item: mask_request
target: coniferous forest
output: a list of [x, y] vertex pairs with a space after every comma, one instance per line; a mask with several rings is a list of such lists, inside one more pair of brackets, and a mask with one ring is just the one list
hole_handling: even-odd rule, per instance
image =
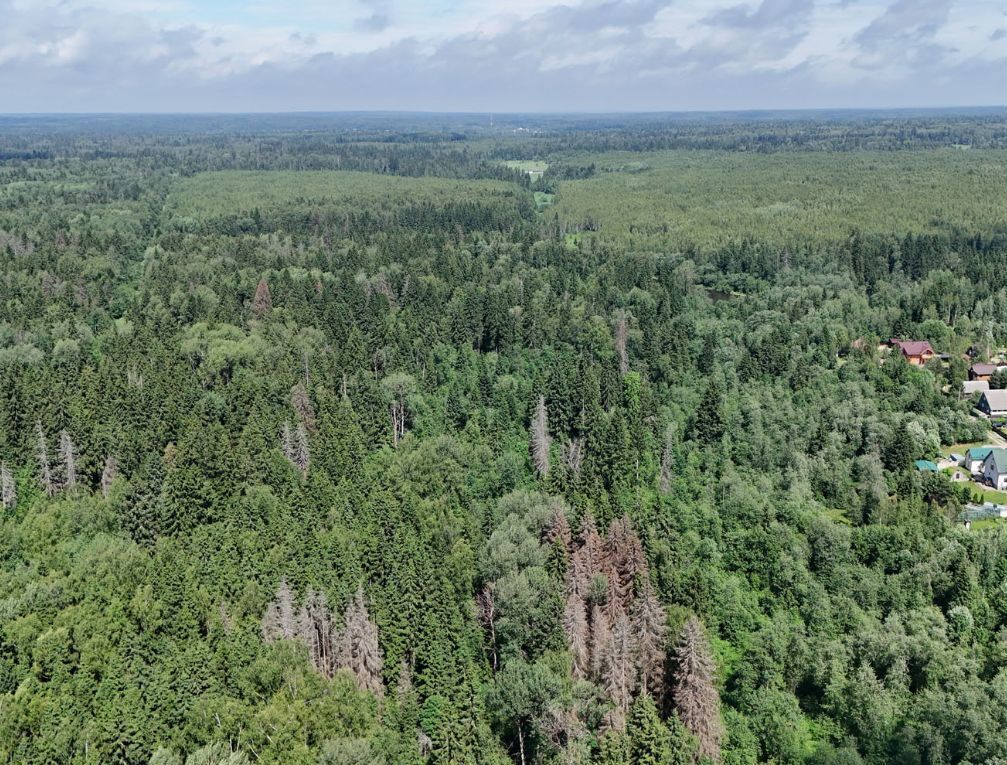
[[[916, 463], [1002, 440], [961, 391], [972, 361], [1002, 361], [1007, 342], [1007, 121], [995, 111], [950, 113], [585, 117], [400, 116], [0, 118], [0, 761], [28, 765], [750, 765], [994, 765], [1007, 761], [1007, 520], [959, 521], [966, 506], [1007, 497]], [[891, 338], [930, 342], [936, 356], [918, 366], [887, 345]]]

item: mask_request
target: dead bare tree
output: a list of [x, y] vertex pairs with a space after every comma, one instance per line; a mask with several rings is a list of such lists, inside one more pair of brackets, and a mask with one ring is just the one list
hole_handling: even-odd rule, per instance
[[572, 547], [572, 532], [562, 507], [556, 507], [553, 511], [548, 528], [546, 532], [545, 539], [549, 544], [559, 544], [565, 551], [569, 552]]
[[590, 664], [591, 676], [595, 679], [601, 681], [604, 677], [604, 663], [611, 650], [612, 630], [608, 615], [601, 604], [595, 603], [591, 608], [590, 630]]
[[114, 481], [119, 475], [117, 459], [114, 456], [110, 455], [106, 458], [100, 482], [100, 488], [105, 499], [109, 498], [111, 487]]
[[316, 432], [317, 428], [316, 414], [305, 384], [299, 382], [292, 387], [290, 397], [292, 407], [308, 432], [312, 434]]
[[563, 618], [563, 626], [569, 649], [573, 658], [572, 671], [574, 678], [579, 679], [586, 678], [590, 669], [590, 655], [589, 642], [590, 634], [585, 601], [579, 594], [571, 592], [567, 595]]
[[619, 361], [619, 366], [621, 374], [626, 374], [629, 370], [629, 363], [627, 350], [628, 330], [628, 322], [626, 312], [620, 309], [616, 315], [615, 325], [614, 342]]
[[261, 623], [261, 633], [264, 640], [269, 643], [282, 639], [294, 639], [297, 635], [297, 616], [294, 606], [294, 594], [284, 576], [278, 586], [274, 599], [268, 606]]
[[252, 302], [252, 312], [256, 319], [260, 319], [272, 312], [272, 302], [270, 289], [264, 277], [258, 284]]
[[611, 638], [602, 657], [602, 678], [605, 689], [619, 713], [618, 719], [624, 722], [636, 687], [637, 675], [634, 660], [635, 649], [632, 626], [626, 614], [621, 614], [615, 621], [612, 629]]
[[76, 457], [75, 447], [67, 431], [63, 430], [60, 434], [59, 456], [63, 474], [62, 489], [74, 489], [77, 484]]
[[378, 629], [371, 619], [366, 607], [362, 588], [360, 588], [347, 608], [345, 616], [345, 625], [340, 642], [338, 658], [338, 666], [350, 669], [356, 678], [358, 686], [362, 689], [371, 691], [380, 696], [383, 691], [382, 675], [383, 661], [378, 641]]
[[307, 472], [310, 462], [310, 454], [307, 433], [302, 423], [298, 423], [296, 428], [292, 428], [289, 421], [284, 421], [281, 431], [281, 449], [286, 459], [303, 474]]
[[40, 485], [47, 496], [52, 497], [58, 490], [52, 475], [47, 445], [45, 435], [40, 421], [36, 421], [36, 428], [37, 439], [36, 448], [36, 453], [39, 471], [38, 478]]
[[5, 461], [0, 464], [0, 500], [4, 509], [9, 510], [13, 509], [17, 503], [17, 494], [16, 485], [11, 472]]
[[490, 581], [476, 597], [479, 619], [484, 628], [489, 632], [491, 662], [494, 672], [498, 669], [496, 626], [495, 591], [495, 583]]
[[624, 516], [611, 522], [605, 545], [605, 568], [608, 572], [614, 598], [621, 607], [628, 609], [632, 596], [634, 584], [637, 578], [645, 575], [647, 571], [646, 558], [639, 538], [632, 529], [628, 517]]
[[578, 438], [573, 438], [561, 447], [561, 459], [568, 472], [572, 475], [579, 476], [584, 457], [583, 440]]
[[664, 690], [664, 668], [666, 656], [665, 649], [667, 628], [666, 623], [666, 614], [648, 579], [634, 602], [631, 614], [633, 628], [636, 636], [635, 657], [639, 672], [641, 690], [650, 693], [653, 698], [661, 700]]
[[531, 425], [531, 450], [535, 469], [540, 478], [545, 478], [548, 474], [550, 466], [550, 437], [548, 427], [548, 415], [544, 396], [540, 396], [536, 408]]
[[557, 703], [552, 703], [546, 707], [536, 721], [536, 725], [558, 751], [560, 765], [580, 765], [588, 760], [588, 729], [582, 717], [582, 711], [576, 707], [561, 706]]
[[676, 711], [683, 724], [696, 738], [698, 745], [696, 755], [697, 761], [708, 759], [717, 762], [720, 755], [720, 741], [723, 735], [723, 727], [720, 716], [719, 695], [715, 683], [715, 667], [702, 623], [693, 615], [686, 622], [682, 630], [675, 653], [677, 667], [674, 677], [673, 698]]
[[675, 429], [674, 424], [669, 423], [665, 431], [665, 437], [661, 460], [659, 482], [659, 489], [662, 494], [669, 494], [671, 487], [671, 483], [674, 477], [673, 472], [673, 454], [675, 434]]
[[310, 660], [317, 671], [325, 677], [332, 677], [336, 668], [336, 653], [339, 637], [324, 593], [309, 589], [304, 603], [297, 615], [296, 624], [297, 637], [307, 646]]
[[390, 400], [390, 411], [393, 428], [393, 443], [396, 447], [406, 433], [407, 408], [406, 404], [408, 396], [412, 394], [416, 386], [415, 379], [410, 375], [403, 373], [396, 373], [386, 377], [382, 381], [382, 385]]
[[310, 452], [307, 432], [303, 423], [298, 423], [295, 434], [295, 441], [294, 464], [300, 470], [302, 474], [306, 475], [310, 465]]
[[597, 532], [593, 517], [589, 513], [585, 513], [581, 523], [581, 529], [577, 539], [580, 545], [571, 557], [571, 564], [568, 572], [567, 583], [570, 589], [586, 596], [592, 579], [604, 571], [605, 559], [604, 543]]

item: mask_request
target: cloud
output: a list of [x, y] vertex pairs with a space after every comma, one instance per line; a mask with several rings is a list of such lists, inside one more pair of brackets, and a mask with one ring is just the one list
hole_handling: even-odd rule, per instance
[[357, 18], [354, 23], [355, 28], [361, 31], [368, 32], [380, 32], [384, 31], [390, 27], [392, 22], [390, 11], [390, 2], [387, 0], [362, 0], [362, 4], [367, 8], [368, 12], [365, 16]]
[[208, 14], [182, 0], [146, 0], [144, 14], [131, 10], [137, 4], [118, 0], [0, 0], [0, 89], [4, 111], [252, 111], [390, 109], [500, 111], [598, 111], [981, 104], [1003, 103], [1007, 53], [994, 30], [1003, 28], [997, 0], [597, 0], [568, 0], [567, 4], [520, 0], [487, 8], [488, 3], [431, 1], [420, 7], [386, 0], [349, 0], [333, 5], [304, 0], [296, 17], [283, 14], [272, 0], [259, 0], [254, 22], [242, 23], [247, 14]]

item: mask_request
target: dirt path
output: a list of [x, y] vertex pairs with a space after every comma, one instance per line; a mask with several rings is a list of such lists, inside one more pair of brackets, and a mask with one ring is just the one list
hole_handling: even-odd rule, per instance
[[993, 430], [988, 430], [988, 440], [991, 444], [1002, 447], [1007, 447], [1007, 439], [1005, 439]]

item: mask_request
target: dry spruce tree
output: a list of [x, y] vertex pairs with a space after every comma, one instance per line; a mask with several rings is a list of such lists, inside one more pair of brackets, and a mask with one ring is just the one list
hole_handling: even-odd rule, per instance
[[720, 754], [720, 743], [723, 733], [719, 704], [719, 696], [715, 683], [715, 667], [706, 635], [702, 623], [694, 615], [685, 622], [675, 651], [676, 669], [674, 677], [673, 698], [676, 712], [687, 730], [694, 735], [697, 741], [697, 758], [718, 761]]
[[38, 479], [41, 487], [47, 496], [54, 496], [57, 490], [56, 484], [52, 474], [47, 442], [41, 422], [37, 420], [36, 425], [36, 454], [38, 465]]
[[101, 477], [100, 486], [102, 493], [105, 499], [109, 498], [112, 485], [119, 473], [117, 459], [110, 454], [106, 459]]
[[550, 467], [550, 439], [548, 421], [548, 414], [544, 395], [540, 396], [532, 419], [530, 436], [532, 457], [536, 472], [541, 479], [547, 477]]
[[16, 506], [17, 500], [17, 494], [16, 485], [11, 472], [6, 462], [0, 463], [0, 500], [4, 509], [12, 509]]

